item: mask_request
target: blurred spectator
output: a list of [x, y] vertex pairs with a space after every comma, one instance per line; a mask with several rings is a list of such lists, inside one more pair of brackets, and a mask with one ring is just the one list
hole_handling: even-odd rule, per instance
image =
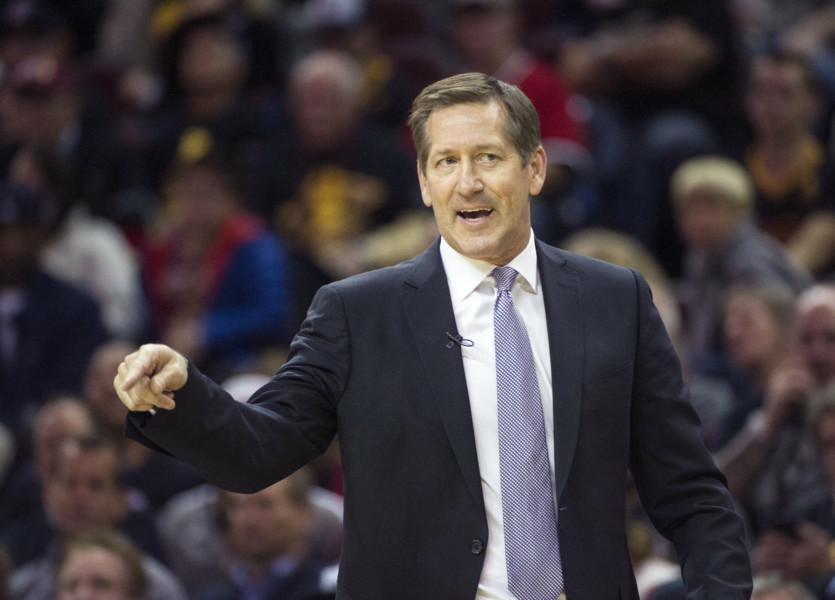
[[608, 3], [591, 0], [570, 0], [565, 3], [558, 26], [564, 38], [558, 52], [558, 68], [577, 90], [593, 100], [591, 141], [602, 195], [602, 224], [631, 233], [649, 247], [672, 276], [679, 276], [681, 248], [675, 234], [670, 207], [665, 201], [668, 177], [680, 162], [695, 155], [725, 153], [740, 144], [742, 107], [739, 80], [739, 42], [728, 0], [705, 2], [698, 0], [614, 0]]
[[291, 284], [283, 250], [276, 235], [245, 208], [239, 183], [220, 152], [216, 151], [191, 161], [179, 161], [171, 167], [163, 187], [167, 205], [159, 216], [159, 228], [149, 242], [146, 260], [147, 287], [156, 337], [177, 348], [197, 364], [221, 379], [238, 370], [251, 368], [257, 360], [259, 351], [286, 343], [291, 328], [288, 318], [292, 299]]
[[33, 148], [21, 148], [13, 156], [8, 167], [7, 175], [9, 180], [41, 191], [56, 202], [57, 215], [41, 258], [43, 270], [57, 279], [70, 283], [88, 292], [100, 306], [103, 322], [110, 336], [138, 340], [145, 323], [147, 310], [139, 274], [139, 267], [134, 250], [121, 230], [109, 220], [92, 215], [88, 207], [76, 198], [66, 196], [64, 184], [53, 161], [43, 153]]
[[799, 344], [798, 349], [798, 356], [807, 366], [816, 386], [819, 387], [829, 382], [835, 375], [835, 287], [831, 284], [821, 284], [815, 286], [802, 295], [796, 307], [796, 327]]
[[[178, 494], [169, 501], [159, 513], [157, 521], [164, 545], [174, 571], [186, 586], [191, 595], [218, 579], [222, 573], [220, 567], [223, 562], [224, 544], [218, 520], [218, 506], [219, 489], [212, 485], [204, 484]], [[341, 550], [343, 509], [341, 495], [320, 487], [315, 482], [308, 490], [308, 499], [314, 510], [313, 526], [310, 532], [310, 546], [323, 564], [337, 564]], [[236, 375], [224, 381], [223, 386], [237, 401], [244, 402], [270, 377], [255, 372]], [[315, 471], [310, 467], [311, 474], [307, 477], [314, 476]]]
[[128, 540], [111, 532], [98, 532], [76, 538], [66, 546], [58, 562], [55, 573], [56, 583], [55, 600], [147, 600], [148, 578], [143, 561], [142, 553]]
[[832, 489], [835, 484], [835, 382], [831, 382], [810, 398], [807, 413], [807, 422], [826, 469], [830, 490], [826, 497], [805, 506], [789, 519], [782, 527], [771, 530], [762, 535], [752, 553], [753, 566], [760, 572], [774, 572], [788, 578], [801, 580], [818, 593], [820, 598], [835, 599], [835, 562], [829, 549], [835, 540], [835, 508]]
[[363, 82], [361, 66], [349, 54], [322, 49], [300, 60], [291, 70], [289, 94], [293, 136], [286, 141], [285, 158], [276, 165], [278, 181], [275, 188], [282, 193], [274, 207], [277, 225], [289, 247], [294, 251], [304, 269], [294, 281], [304, 286], [298, 306], [305, 310], [316, 289], [329, 281], [410, 258], [427, 247], [437, 234], [431, 215], [420, 202], [414, 175], [415, 164], [401, 149], [396, 139], [386, 131], [368, 124], [363, 111]]
[[124, 436], [124, 426], [127, 410], [119, 400], [113, 385], [113, 379], [120, 363], [126, 355], [136, 349], [134, 344], [119, 340], [111, 340], [96, 348], [85, 370], [83, 383], [84, 397], [100, 430], [110, 438], [117, 447], [121, 462], [123, 480], [131, 495], [129, 500], [132, 506], [149, 508], [153, 512], [159, 510], [174, 495], [205, 482], [204, 478], [192, 467], [167, 455], [151, 451], [146, 447]]
[[268, 96], [283, 85], [292, 49], [289, 31], [282, 18], [282, 10], [277, 3], [266, 0], [164, 0], [155, 3], [149, 19], [149, 37], [158, 54], [167, 84], [174, 83], [176, 67], [175, 62], [188, 31], [188, 23], [207, 20], [223, 21], [229, 27], [237, 31], [249, 65], [245, 86], [248, 92]]
[[[317, 50], [334, 50], [348, 53], [361, 65], [363, 80], [363, 108], [368, 120], [391, 131], [403, 133], [402, 143], [411, 149], [405, 125], [412, 101], [424, 85], [451, 73], [449, 66], [424, 45], [425, 39], [404, 40], [400, 54], [391, 55], [384, 43], [384, 37], [389, 35], [380, 20], [399, 8], [396, 2], [380, 3], [376, 10], [372, 3], [362, 0], [307, 0], [303, 5], [300, 18], [307, 53]], [[412, 70], [408, 51], [403, 53], [409, 43], [422, 44], [422, 65], [429, 73]], [[418, 4], [412, 14], [417, 21], [411, 25], [418, 30], [425, 15]], [[439, 50], [439, 40], [432, 38], [433, 47]]]
[[[44, 501], [48, 517], [41, 527], [32, 527], [27, 530], [27, 536], [14, 551], [21, 552], [24, 541], [32, 551], [39, 543], [41, 547], [32, 559], [14, 572], [11, 582], [12, 598], [16, 600], [50, 600], [54, 597], [55, 571], [61, 549], [75, 537], [100, 530], [121, 531], [146, 551], [151, 547], [159, 548], [153, 521], [128, 507], [125, 490], [121, 482], [120, 469], [115, 447], [99, 435], [68, 440], [62, 447], [58, 467], [54, 476], [45, 482]], [[150, 582], [148, 600], [185, 600], [186, 596], [182, 585], [167, 568], [150, 554], [146, 554], [145, 563]]]
[[772, 53], [754, 56], [750, 69], [748, 96], [748, 113], [753, 131], [753, 138], [747, 148], [745, 162], [755, 188], [756, 198], [755, 212], [758, 226], [784, 244], [799, 263], [812, 273], [820, 274], [835, 262], [835, 190], [825, 188], [823, 174], [825, 163], [825, 150], [816, 130], [821, 114], [821, 102], [814, 76], [806, 60], [800, 56], [783, 53]]
[[[778, 0], [732, 0], [734, 18], [739, 25], [740, 38], [743, 46], [748, 54], [753, 55], [769, 48], [777, 47], [795, 52], [801, 48], [798, 42], [805, 48], [820, 47], [824, 39], [819, 35], [812, 36], [804, 35], [808, 39], [800, 40], [798, 34], [808, 26], [815, 16], [821, 16], [829, 0], [799, 0], [789, 3]], [[823, 34], [824, 28], [814, 27], [814, 32]]]
[[0, 4], [0, 58], [6, 73], [11, 72], [21, 60], [31, 56], [46, 56], [61, 60], [71, 57], [75, 51], [75, 40], [64, 16], [49, 0], [8, 0]]
[[254, 494], [243, 494], [221, 491], [218, 500], [219, 516], [228, 559], [225, 579], [195, 593], [194, 600], [310, 600], [322, 598], [324, 592], [336, 590], [322, 590], [322, 570], [327, 564], [316, 553], [310, 542], [314, 527], [314, 508], [309, 498], [312, 483], [311, 474], [304, 468], [282, 480]]
[[[218, 517], [220, 491], [214, 486], [206, 484], [179, 494], [172, 499], [159, 514], [158, 523], [174, 571], [187, 587], [191, 596], [195, 596], [198, 591], [206, 592], [213, 587], [219, 591], [228, 590], [228, 583], [219, 586], [215, 585], [225, 576], [221, 567], [228, 556]], [[338, 495], [313, 485], [308, 491], [308, 500], [313, 510], [313, 525], [309, 532], [309, 547], [321, 565], [335, 565], [338, 561], [341, 548], [342, 532], [342, 498]]]
[[784, 284], [797, 293], [812, 283], [807, 273], [795, 265], [785, 250], [774, 240], [758, 230], [752, 220], [754, 198], [750, 180], [742, 165], [723, 157], [707, 156], [686, 160], [671, 177], [670, 194], [679, 230], [686, 249], [683, 279], [680, 284], [679, 297], [684, 309], [685, 333], [689, 351], [695, 360], [704, 354], [719, 350], [719, 334], [722, 294], [733, 284], [774, 282]]
[[784, 528], [801, 508], [819, 500], [827, 493], [828, 488], [821, 458], [815, 448], [805, 423], [807, 415], [809, 398], [833, 380], [835, 373], [835, 286], [817, 285], [801, 294], [796, 303], [791, 334], [788, 340], [788, 359], [773, 370], [765, 387], [762, 407], [752, 412], [744, 427], [717, 455], [717, 462], [727, 477], [730, 490], [749, 519], [755, 539], [767, 531]]
[[53, 163], [65, 196], [86, 203], [95, 214], [106, 216], [120, 222], [125, 218], [124, 212], [132, 209], [127, 205], [129, 194], [140, 182], [140, 164], [135, 160], [129, 160], [116, 140], [109, 107], [85, 78], [78, 63], [67, 59], [42, 54], [26, 56], [8, 72], [7, 82], [0, 90], [0, 151], [7, 155], [22, 145], [37, 149]]
[[582, 114], [583, 103], [553, 67], [539, 59], [522, 45], [521, 14], [518, 0], [456, 0], [451, 3], [452, 37], [463, 60], [462, 70], [486, 73], [519, 87], [531, 100], [539, 113], [542, 143], [548, 157], [548, 170], [544, 188], [533, 202], [534, 229], [539, 237], [551, 243], [557, 243], [566, 235], [590, 222], [597, 207], [586, 197], [574, 193], [577, 178], [587, 186], [591, 171], [591, 161], [587, 143], [586, 124]]
[[122, 479], [121, 468], [115, 446], [97, 430], [88, 431], [82, 430], [80, 434], [61, 438], [60, 446], [51, 453], [55, 463], [50, 470], [38, 472], [41, 498], [37, 510], [25, 519], [18, 520], [7, 532], [6, 539], [16, 565], [20, 566], [45, 555], [71, 537], [83, 532], [104, 527], [118, 527], [146, 551], [161, 559], [163, 555], [160, 542], [149, 512], [130, 506], [128, 492]]
[[156, 520], [169, 565], [178, 578], [182, 582], [191, 598], [198, 589], [203, 588], [218, 580], [223, 574], [223, 543], [217, 522], [216, 504], [219, 490], [216, 486], [206, 483], [175, 495], [158, 511]]
[[48, 235], [54, 224], [56, 206], [45, 195], [19, 185], [0, 182], [0, 348], [3, 352], [0, 365], [0, 421], [20, 436], [37, 407], [55, 393], [80, 393], [83, 369], [93, 349], [106, 338], [96, 303], [83, 291], [53, 278], [39, 269], [38, 262]]
[[270, 175], [278, 159], [272, 140], [283, 133], [282, 107], [280, 101], [263, 102], [252, 94], [247, 85], [252, 66], [244, 29], [233, 19], [209, 13], [183, 22], [172, 36], [167, 59], [170, 73], [167, 77], [165, 102], [146, 116], [142, 156], [149, 187], [154, 190], [158, 189], [169, 166], [176, 161], [191, 161], [204, 155], [212, 149], [222, 148], [227, 155], [229, 167], [239, 177], [246, 202], [258, 205], [272, 200], [276, 190], [270, 187]]
[[154, 5], [158, 4], [157, 0], [108, 0], [102, 13], [95, 43], [95, 61], [98, 69], [127, 73], [133, 68], [148, 68], [153, 61], [153, 46], [150, 31], [151, 16]]
[[9, 479], [0, 490], [0, 529], [3, 533], [2, 541], [7, 544], [14, 541], [17, 536], [25, 535], [23, 524], [35, 515], [41, 514], [43, 509], [41, 501], [44, 482], [54, 475], [58, 461], [61, 446], [69, 438], [92, 434], [95, 430], [95, 424], [87, 405], [80, 398], [69, 396], [59, 396], [50, 399], [38, 409], [32, 420], [31, 435], [31, 446], [24, 444]]
[[[835, 51], [832, 44], [835, 39], [835, 8], [829, 0], [808, 0], [801, 2], [788, 4], [774, 0], [769, 1], [777, 17], [774, 31], [778, 46], [790, 52], [802, 55], [806, 57], [820, 82], [826, 98], [825, 102], [830, 109], [835, 101], [835, 76], [833, 68], [835, 64]], [[780, 12], [791, 12], [794, 8], [794, 14], [787, 18]]]
[[48, 15], [60, 22], [60, 27], [66, 38], [67, 50], [72, 56], [85, 59], [89, 57], [95, 48], [100, 19], [108, 0], [6, 0], [5, 4], [13, 22], [31, 22]]
[[714, 450], [723, 446], [743, 427], [748, 416], [752, 411], [761, 407], [765, 390], [771, 377], [787, 358], [790, 350], [786, 343], [791, 333], [791, 324], [797, 294], [783, 284], [774, 282], [732, 285], [725, 293], [722, 300], [721, 327], [721, 351], [703, 358], [693, 367], [701, 373], [727, 382], [732, 390], [731, 402], [714, 432], [713, 443], [708, 445]]

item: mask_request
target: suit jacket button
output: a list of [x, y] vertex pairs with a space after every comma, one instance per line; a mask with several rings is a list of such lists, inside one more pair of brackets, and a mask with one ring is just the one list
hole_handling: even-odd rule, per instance
[[481, 540], [476, 539], [471, 542], [471, 553], [478, 555], [483, 552], [484, 546]]

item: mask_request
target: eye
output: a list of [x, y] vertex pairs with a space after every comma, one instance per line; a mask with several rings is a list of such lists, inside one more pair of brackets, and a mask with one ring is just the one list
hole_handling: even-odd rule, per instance
[[456, 161], [455, 160], [452, 156], [447, 156], [440, 159], [437, 164], [440, 166], [447, 166], [454, 165]]

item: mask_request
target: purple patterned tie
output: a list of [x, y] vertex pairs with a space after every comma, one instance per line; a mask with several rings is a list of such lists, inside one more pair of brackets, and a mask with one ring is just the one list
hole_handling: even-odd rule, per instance
[[506, 561], [510, 591], [521, 600], [554, 600], [564, 590], [555, 511], [542, 405], [530, 342], [524, 323], [514, 307], [511, 291], [517, 272], [510, 267], [496, 267], [491, 273], [498, 291], [494, 310], [501, 492]]

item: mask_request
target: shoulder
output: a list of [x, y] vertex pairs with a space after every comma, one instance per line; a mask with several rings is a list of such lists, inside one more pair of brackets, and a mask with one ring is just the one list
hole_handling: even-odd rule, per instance
[[406, 285], [420, 286], [432, 277], [445, 276], [439, 250], [439, 239], [427, 249], [413, 258], [392, 266], [381, 268], [358, 274], [325, 286], [339, 293], [348, 295], [356, 293], [365, 294], [371, 293], [396, 292]]
[[609, 284], [634, 285], [636, 278], [642, 280], [643, 278], [637, 270], [613, 264], [608, 262], [544, 244], [540, 242], [537, 247], [540, 270], [545, 277], [550, 273], [559, 273], [564, 277], [573, 279], [578, 283], [586, 285], [597, 284], [605, 285]]

